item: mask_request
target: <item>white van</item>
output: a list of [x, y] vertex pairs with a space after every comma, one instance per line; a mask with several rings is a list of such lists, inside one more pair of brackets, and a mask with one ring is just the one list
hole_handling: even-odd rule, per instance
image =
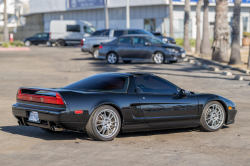
[[60, 46], [64, 46], [67, 44], [81, 44], [81, 41], [83, 37], [87, 37], [91, 35], [94, 31], [95, 33], [95, 28], [90, 23], [86, 21], [66, 20], [52, 20], [50, 23], [50, 40], [49, 40], [52, 45], [55, 44], [59, 45]]

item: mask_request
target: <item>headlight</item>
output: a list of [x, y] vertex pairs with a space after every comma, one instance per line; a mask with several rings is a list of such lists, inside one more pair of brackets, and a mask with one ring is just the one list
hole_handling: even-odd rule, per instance
[[169, 40], [167, 38], [163, 38], [162, 40], [163, 42], [167, 42]]
[[165, 48], [165, 50], [166, 50], [173, 53], [178, 53], [178, 50], [177, 50], [173, 48]]
[[180, 51], [183, 52], [185, 50], [181, 48]]

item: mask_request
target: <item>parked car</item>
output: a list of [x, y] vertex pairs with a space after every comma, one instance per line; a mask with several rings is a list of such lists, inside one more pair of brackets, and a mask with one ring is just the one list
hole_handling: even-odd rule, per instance
[[160, 32], [158, 32], [152, 31], [151, 33], [156, 37], [167, 43], [176, 44], [176, 42], [174, 38], [168, 37], [163, 36]]
[[153, 34], [147, 31], [140, 29], [100, 29], [102, 30], [98, 30], [89, 37], [85, 38], [83, 38], [81, 43], [82, 47], [82, 49], [81, 47], [82, 52], [88, 52], [92, 54], [94, 58], [97, 58], [99, 53], [99, 47], [101, 43], [105, 43], [110, 42], [119, 37], [123, 35], [132, 34], [144, 34], [148, 35], [153, 36]]
[[[46, 88], [22, 87], [18, 90], [16, 103], [12, 107], [12, 113], [18, 121], [19, 125], [39, 127], [48, 132], [57, 132], [65, 130], [85, 131], [92, 139], [102, 141], [108, 141], [112, 140], [117, 136], [119, 132], [127, 132], [147, 130], [155, 130], [171, 128], [179, 128], [198, 127], [202, 130], [208, 132], [214, 132], [220, 130], [224, 124], [230, 124], [234, 123], [237, 111], [236, 106], [232, 101], [218, 95], [212, 94], [204, 94], [189, 92], [158, 76], [148, 73], [102, 73], [86, 78], [62, 88], [57, 88], [50, 89]], [[22, 132], [27, 132], [27, 130], [22, 130]]]
[[26, 47], [27, 45], [27, 47], [31, 45], [45, 44], [50, 45], [49, 41], [50, 35], [49, 33], [38, 33], [34, 35], [34, 36], [23, 39], [23, 41]]
[[184, 49], [183, 48], [176, 45], [166, 43], [161, 40], [160, 39], [153, 36], [145, 35], [124, 35], [113, 41], [108, 43], [101, 44], [99, 47], [99, 54], [97, 58], [100, 59], [106, 59], [108, 63], [113, 64], [114, 64], [118, 63], [119, 59], [124, 61], [122, 62], [127, 63], [129, 63], [134, 60], [138, 61], [150, 61], [154, 60], [153, 61], [158, 64], [164, 63], [166, 61], [172, 62], [176, 62], [179, 60], [177, 59], [182, 59], [186, 57], [186, 54]]
[[87, 37], [89, 36], [96, 31], [94, 27], [89, 22], [85, 21], [65, 20], [52, 20], [50, 24], [50, 40], [49, 40], [51, 44], [56, 44], [60, 46], [64, 46], [67, 44], [76, 44], [80, 45], [83, 37]]

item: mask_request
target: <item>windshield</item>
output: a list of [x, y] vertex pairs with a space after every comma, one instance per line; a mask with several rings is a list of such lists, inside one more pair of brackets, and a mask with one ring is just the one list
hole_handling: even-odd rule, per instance
[[100, 36], [105, 32], [109, 30], [107, 30], [98, 30], [94, 32], [91, 36]]
[[93, 26], [84, 26], [84, 32], [89, 34], [93, 34], [96, 30]]
[[163, 42], [163, 41], [158, 38], [154, 37], [147, 37], [145, 38], [153, 44], [161, 45], [166, 43]]
[[127, 92], [128, 82], [128, 77], [123, 75], [117, 74], [112, 74], [108, 73], [110, 74], [100, 74], [91, 76], [74, 83], [64, 87], [64, 89], [84, 90], [87, 91], [96, 91], [115, 92], [123, 92], [123, 93]]

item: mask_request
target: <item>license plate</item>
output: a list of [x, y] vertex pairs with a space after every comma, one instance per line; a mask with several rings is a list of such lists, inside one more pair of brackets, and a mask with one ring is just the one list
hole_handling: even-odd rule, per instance
[[29, 121], [38, 122], [39, 122], [38, 112], [32, 111], [31, 113], [30, 111]]

